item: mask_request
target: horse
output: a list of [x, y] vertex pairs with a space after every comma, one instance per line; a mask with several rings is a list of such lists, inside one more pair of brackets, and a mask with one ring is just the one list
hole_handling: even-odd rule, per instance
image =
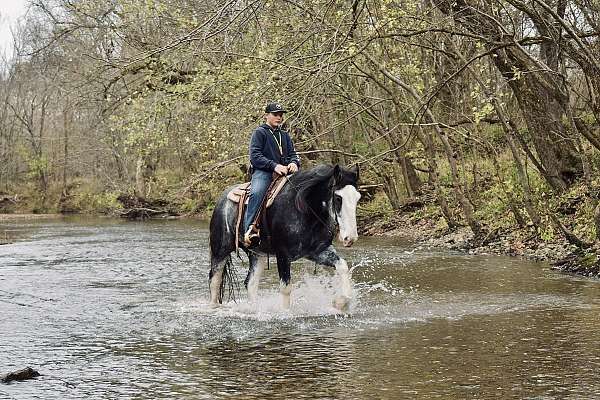
[[[261, 240], [256, 248], [248, 248], [240, 242], [239, 247], [248, 255], [249, 267], [244, 283], [251, 303], [257, 299], [259, 281], [270, 254], [275, 256], [280, 282], [280, 290], [284, 309], [289, 309], [291, 290], [290, 263], [304, 257], [318, 264], [334, 268], [342, 281], [341, 294], [334, 299], [333, 305], [340, 310], [346, 309], [352, 296], [352, 284], [347, 262], [338, 255], [332, 244], [337, 227], [339, 231], [338, 239], [346, 247], [350, 247], [357, 239], [356, 207], [361, 196], [358, 190], [359, 167], [346, 168], [336, 165], [319, 165], [306, 171], [302, 170], [287, 177], [288, 181], [263, 215], [261, 227]], [[233, 187], [226, 188], [218, 200], [212, 214], [209, 229], [210, 264], [209, 281], [211, 307], [218, 307], [222, 302], [226, 284], [232, 289], [231, 254], [236, 248], [236, 224], [238, 220], [238, 206], [226, 196]]]

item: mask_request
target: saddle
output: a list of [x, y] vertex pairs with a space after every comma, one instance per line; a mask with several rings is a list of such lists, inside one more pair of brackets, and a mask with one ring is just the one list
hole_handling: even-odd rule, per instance
[[[238, 204], [238, 212], [236, 224], [236, 249], [237, 251], [240, 240], [240, 228], [249, 198], [251, 182], [247, 182], [237, 185], [228, 192], [227, 197], [230, 200]], [[252, 224], [254, 225], [259, 233], [259, 227], [264, 211], [271, 206], [274, 200], [288, 181], [285, 177], [275, 173], [273, 173], [273, 178], [266, 192], [259, 209]]]

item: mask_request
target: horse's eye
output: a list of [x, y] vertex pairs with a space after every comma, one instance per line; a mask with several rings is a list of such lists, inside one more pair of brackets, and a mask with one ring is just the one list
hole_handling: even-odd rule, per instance
[[336, 194], [335, 196], [334, 194], [334, 203], [335, 211], [339, 213], [342, 207], [342, 197]]

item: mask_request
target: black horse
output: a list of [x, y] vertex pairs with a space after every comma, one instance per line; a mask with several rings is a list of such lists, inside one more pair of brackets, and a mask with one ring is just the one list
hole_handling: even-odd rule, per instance
[[[336, 230], [339, 226], [339, 239], [347, 248], [357, 241], [356, 208], [360, 195], [357, 189], [359, 174], [358, 167], [347, 169], [339, 166], [320, 165], [307, 171], [301, 171], [291, 176], [286, 184], [267, 211], [261, 226], [261, 241], [257, 248], [248, 249], [240, 245], [249, 257], [249, 268], [245, 283], [250, 301], [256, 301], [259, 281], [269, 254], [276, 257], [284, 308], [290, 308], [290, 268], [291, 262], [303, 257], [325, 266], [334, 267], [342, 280], [342, 295], [335, 298], [334, 305], [341, 309], [346, 307], [351, 296], [352, 287], [347, 262], [339, 257], [332, 245]], [[211, 305], [216, 305], [222, 302], [223, 294], [231, 267], [231, 254], [236, 248], [235, 238], [237, 215], [237, 205], [227, 198], [230, 187], [220, 197], [213, 212], [210, 223], [210, 265], [209, 280]]]

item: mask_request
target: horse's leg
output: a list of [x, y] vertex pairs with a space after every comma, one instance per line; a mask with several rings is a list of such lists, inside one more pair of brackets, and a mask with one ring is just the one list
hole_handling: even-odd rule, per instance
[[341, 295], [336, 297], [334, 300], [334, 306], [342, 311], [348, 307], [352, 294], [352, 282], [347, 262], [337, 254], [333, 246], [330, 246], [322, 252], [316, 255], [308, 257], [311, 260], [319, 264], [334, 267], [341, 280]]
[[247, 276], [244, 283], [248, 292], [248, 298], [250, 302], [256, 302], [257, 299], [259, 282], [265, 267], [266, 263], [266, 258], [257, 256], [253, 253], [249, 253], [249, 268]]
[[282, 295], [283, 309], [289, 309], [291, 303], [290, 299], [291, 291], [291, 284], [290, 286], [291, 276], [290, 269], [291, 263], [287, 256], [280, 254], [276, 254], [278, 271], [280, 279], [280, 292]]

